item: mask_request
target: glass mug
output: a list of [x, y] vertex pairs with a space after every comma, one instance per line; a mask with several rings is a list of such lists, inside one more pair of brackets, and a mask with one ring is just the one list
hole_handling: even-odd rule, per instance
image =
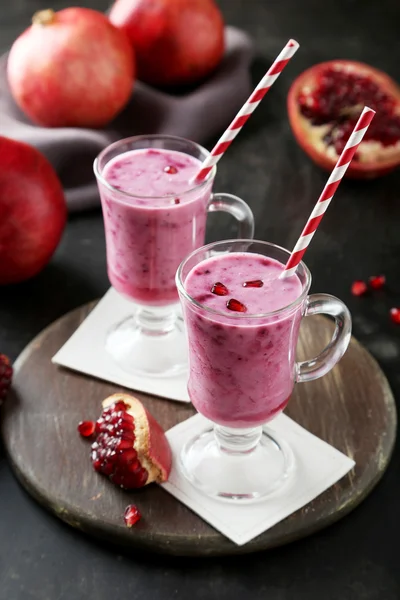
[[[265, 425], [284, 410], [296, 383], [317, 379], [330, 371], [346, 351], [351, 335], [351, 316], [345, 305], [335, 297], [324, 294], [308, 295], [311, 282], [311, 273], [302, 261], [295, 272], [301, 284], [301, 293], [296, 300], [278, 310], [255, 315], [238, 312], [219, 311], [206, 306], [189, 295], [185, 288], [185, 281], [191, 270], [206, 259], [234, 252], [254, 253], [285, 264], [290, 254], [288, 250], [266, 242], [246, 240], [228, 240], [207, 245], [195, 251], [181, 263], [176, 278], [189, 342], [189, 376], [188, 389], [191, 400], [198, 412], [214, 423], [185, 445], [180, 455], [180, 468], [191, 483], [210, 496], [238, 501], [249, 501], [264, 497], [286, 481], [294, 466], [294, 458], [289, 446]], [[333, 316], [336, 326], [332, 339], [325, 349], [313, 359], [300, 363], [294, 360], [302, 317], [321, 313]]]
[[100, 194], [105, 228], [108, 276], [116, 291], [136, 303], [131, 316], [111, 328], [107, 335], [106, 348], [118, 365], [127, 372], [155, 376], [172, 376], [187, 369], [187, 347], [183, 324], [177, 313], [178, 294], [175, 283], [175, 274], [180, 263], [186, 256], [205, 242], [207, 212], [222, 211], [230, 213], [238, 221], [239, 237], [253, 238], [254, 229], [254, 217], [248, 205], [238, 197], [226, 193], [213, 194], [212, 189], [216, 173], [215, 166], [205, 181], [193, 184], [188, 190], [177, 194], [151, 196], [146, 194], [134, 195], [109, 182], [104, 172], [109, 162], [130, 151], [152, 149], [181, 152], [202, 162], [210, 153], [194, 142], [178, 137], [162, 135], [150, 135], [127, 138], [111, 144], [95, 159], [94, 168]]

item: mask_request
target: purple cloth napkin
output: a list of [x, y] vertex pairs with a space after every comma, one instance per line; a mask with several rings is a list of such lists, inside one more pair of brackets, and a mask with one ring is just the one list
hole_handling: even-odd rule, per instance
[[227, 27], [225, 56], [220, 67], [210, 78], [189, 93], [178, 96], [163, 92], [140, 82], [136, 82], [131, 100], [126, 108], [106, 129], [100, 130], [77, 128], [45, 128], [34, 125], [24, 116], [13, 101], [7, 84], [6, 71], [7, 56], [0, 57], [0, 135], [27, 142], [42, 151], [52, 163], [61, 179], [65, 190], [69, 212], [85, 209], [99, 204], [99, 197], [92, 167], [94, 159], [103, 148], [113, 141], [132, 135], [157, 133], [177, 135], [202, 143], [223, 132], [249, 95], [251, 89], [249, 66], [253, 54], [251, 41], [245, 33], [233, 27]]

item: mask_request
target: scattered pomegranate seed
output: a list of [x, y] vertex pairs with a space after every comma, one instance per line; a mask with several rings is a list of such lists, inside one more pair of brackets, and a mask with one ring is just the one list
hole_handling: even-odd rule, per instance
[[90, 437], [94, 434], [96, 426], [96, 425], [94, 421], [83, 421], [78, 424], [78, 425], [77, 429], [81, 436], [86, 437]]
[[132, 504], [127, 506], [124, 513], [124, 520], [127, 527], [130, 528], [134, 525], [140, 520], [141, 516], [141, 514], [139, 510], [135, 505]]
[[226, 305], [228, 309], [237, 312], [242, 312], [242, 313], [247, 311], [247, 309], [245, 305], [239, 301], [235, 299], [230, 299], [227, 303], [227, 305]]
[[359, 296], [364, 295], [367, 291], [367, 286], [365, 282], [359, 280], [354, 282], [353, 283], [351, 287], [351, 293], [355, 296]]
[[175, 198], [174, 200], [174, 204], [180, 204], [180, 199], [179, 198]]
[[400, 308], [391, 308], [390, 311], [391, 320], [395, 323], [398, 324], [400, 324]]
[[216, 282], [212, 287], [211, 289], [211, 293], [212, 293], [219, 296], [224, 296], [228, 295], [229, 292], [226, 286], [220, 282]]
[[164, 172], [168, 174], [176, 174], [178, 171], [176, 167], [172, 166], [167, 166], [164, 168]]
[[379, 289], [383, 288], [386, 282], [386, 278], [383, 274], [378, 276], [371, 276], [369, 279], [369, 286], [373, 289]]
[[252, 287], [259, 288], [263, 287], [263, 281], [261, 280], [251, 280], [253, 281], [248, 281], [244, 283], [243, 282], [243, 287]]

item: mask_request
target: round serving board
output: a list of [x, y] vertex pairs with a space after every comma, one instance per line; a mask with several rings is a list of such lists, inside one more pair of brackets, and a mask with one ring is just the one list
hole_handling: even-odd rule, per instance
[[[69, 313], [47, 328], [27, 346], [16, 362], [13, 388], [3, 409], [1, 423], [5, 445], [14, 470], [22, 484], [39, 502], [69, 524], [83, 531], [116, 543], [176, 555], [221, 555], [256, 551], [283, 544], [307, 535], [334, 522], [355, 508], [379, 481], [388, 465], [396, 434], [396, 410], [391, 390], [379, 366], [367, 351], [353, 338], [346, 354], [337, 367], [321, 380], [296, 386], [286, 413], [310, 431], [354, 459], [356, 463], [355, 469], [310, 504], [243, 546], [237, 547], [156, 484], [134, 492], [123, 492], [94, 471], [90, 461], [90, 443], [79, 436], [76, 429], [78, 422], [84, 419], [94, 419], [99, 415], [103, 398], [124, 388], [52, 365], [51, 358], [77, 328], [93, 307], [94, 302]], [[300, 359], [313, 356], [326, 344], [331, 335], [333, 324], [322, 316], [303, 320], [298, 353]], [[135, 392], [166, 430], [194, 413], [192, 406]], [[131, 530], [126, 527], [123, 520], [124, 509], [130, 503], [136, 503], [144, 516]]]

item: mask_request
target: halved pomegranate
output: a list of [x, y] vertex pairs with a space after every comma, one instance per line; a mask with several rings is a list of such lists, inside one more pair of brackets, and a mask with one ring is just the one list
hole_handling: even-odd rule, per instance
[[366, 64], [345, 60], [335, 60], [318, 64], [305, 71], [293, 82], [288, 95], [288, 109], [291, 126], [298, 143], [313, 160], [324, 169], [331, 171], [344, 147], [364, 106], [368, 106], [377, 112], [347, 171], [345, 176], [356, 178], [374, 178], [389, 172], [400, 164], [400, 88], [388, 75]]

